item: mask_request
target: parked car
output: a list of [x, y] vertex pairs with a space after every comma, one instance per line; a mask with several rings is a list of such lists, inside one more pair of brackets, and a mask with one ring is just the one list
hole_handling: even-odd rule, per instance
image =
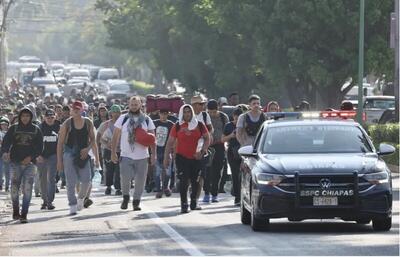
[[90, 80], [90, 73], [88, 69], [74, 69], [70, 71], [69, 75], [69, 79], [79, 78], [83, 78], [86, 79], [86, 78]]
[[99, 70], [97, 79], [101, 81], [106, 81], [110, 79], [118, 79], [120, 78], [118, 70], [114, 68], [103, 68]]
[[396, 115], [394, 106], [393, 108], [390, 108], [384, 111], [378, 122], [379, 124], [394, 123], [398, 123], [399, 121], [399, 117], [397, 116]]
[[58, 86], [56, 85], [45, 85], [44, 88], [44, 96], [47, 97], [45, 96], [50, 96], [50, 94], [53, 94], [54, 96], [61, 97], [62, 95], [62, 94]]
[[395, 97], [393, 96], [366, 96], [364, 102], [364, 110], [366, 114], [366, 124], [369, 124], [378, 123], [382, 115], [385, 110], [390, 108], [394, 108], [395, 104]]
[[54, 77], [52, 76], [49, 76], [45, 77], [36, 77], [32, 79], [31, 85], [35, 86], [48, 85], [56, 85], [56, 82]]
[[133, 85], [124, 80], [108, 80], [107, 82], [109, 86], [109, 90], [106, 93], [108, 103], [109, 102], [113, 99], [117, 98], [122, 99], [131, 97], [135, 93], [133, 89]]

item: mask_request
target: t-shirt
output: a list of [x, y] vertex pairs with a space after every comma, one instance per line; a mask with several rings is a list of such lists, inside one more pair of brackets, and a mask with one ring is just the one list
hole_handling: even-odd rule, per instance
[[[135, 142], [133, 146], [133, 150], [128, 140], [129, 134], [128, 129], [129, 119], [122, 125], [124, 118], [127, 114], [122, 114], [118, 119], [115, 124], [115, 128], [121, 129], [121, 141], [120, 139], [121, 147], [121, 156], [129, 158], [135, 160], [141, 160], [147, 158], [149, 158], [149, 154], [148, 147], [142, 145]], [[146, 131], [155, 130], [155, 126], [152, 120], [146, 115], [146, 119], [142, 122], [141, 127]], [[146, 121], [147, 118], [147, 123]]]
[[[205, 135], [208, 134], [208, 130], [204, 124], [200, 122], [197, 128], [193, 130], [188, 130], [188, 123], [184, 122], [186, 123], [181, 124], [178, 133], [176, 130], [176, 124], [172, 127], [170, 135], [172, 137], [177, 138], [176, 153], [188, 159], [195, 159], [196, 149], [200, 138]], [[200, 130], [200, 126], [203, 128]]]
[[206, 115], [206, 121], [204, 121], [203, 116], [203, 112], [200, 112], [197, 116], [196, 114], [196, 119], [204, 124], [208, 126], [211, 125], [212, 125], [211, 119], [209, 114], [206, 112], [205, 111]]
[[[230, 122], [226, 124], [224, 130], [224, 135], [227, 136], [231, 134], [236, 130], [236, 126], [235, 125], [233, 122]], [[230, 139], [228, 143], [228, 147], [231, 148], [235, 147], [236, 146], [240, 145], [236, 138], [237, 137]]]
[[156, 140], [157, 152], [157, 156], [162, 155], [164, 155], [165, 148], [172, 126], [173, 128], [174, 123], [168, 120], [166, 122], [162, 122], [162, 121], [158, 119], [154, 121], [154, 124], [156, 128]]

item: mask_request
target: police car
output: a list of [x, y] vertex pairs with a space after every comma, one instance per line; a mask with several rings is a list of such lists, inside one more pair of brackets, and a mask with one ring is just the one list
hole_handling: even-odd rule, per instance
[[[386, 144], [381, 144], [378, 150], [374, 148], [370, 138], [361, 125], [351, 120], [311, 119], [300, 118], [292, 120], [267, 120], [261, 127], [253, 145], [240, 148], [239, 153], [243, 159], [242, 165], [241, 196], [241, 220], [243, 224], [250, 224], [254, 231], [267, 230], [271, 218], [287, 218], [291, 221], [299, 221], [307, 219], [326, 219], [339, 218], [346, 221], [354, 221], [360, 224], [368, 224], [372, 221], [374, 231], [389, 231], [392, 223], [392, 190], [391, 173], [381, 156], [394, 153], [394, 147]], [[317, 115], [321, 117], [342, 116], [349, 117], [348, 113], [342, 114], [331, 112], [325, 112]]]

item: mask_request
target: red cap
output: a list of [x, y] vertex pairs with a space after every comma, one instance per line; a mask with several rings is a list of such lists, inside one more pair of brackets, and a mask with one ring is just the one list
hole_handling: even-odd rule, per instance
[[84, 110], [84, 107], [82, 102], [80, 101], [75, 101], [72, 105], [71, 107], [74, 109], [78, 109], [82, 111]]

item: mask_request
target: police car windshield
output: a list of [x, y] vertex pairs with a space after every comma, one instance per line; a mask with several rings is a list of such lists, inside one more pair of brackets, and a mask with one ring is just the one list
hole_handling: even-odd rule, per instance
[[266, 136], [263, 145], [263, 153], [268, 154], [289, 154], [312, 153], [361, 153], [372, 152], [372, 149], [363, 132], [357, 126], [320, 125], [297, 125], [299, 126], [275, 127], [268, 128]]

